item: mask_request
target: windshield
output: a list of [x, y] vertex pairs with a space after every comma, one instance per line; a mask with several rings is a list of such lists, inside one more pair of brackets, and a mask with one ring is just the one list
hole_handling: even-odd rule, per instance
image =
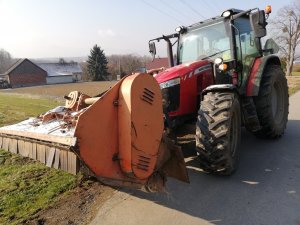
[[180, 38], [179, 49], [179, 62], [180, 64], [189, 62], [196, 61], [203, 59], [211, 58], [212, 60], [218, 57], [222, 57], [224, 61], [231, 59], [230, 43], [230, 39], [226, 32], [224, 22], [220, 22], [215, 24], [210, 25], [193, 30], [185, 34], [182, 34]]

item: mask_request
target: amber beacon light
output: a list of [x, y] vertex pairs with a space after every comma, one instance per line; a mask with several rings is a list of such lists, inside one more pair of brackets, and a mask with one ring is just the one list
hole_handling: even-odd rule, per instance
[[268, 14], [270, 14], [272, 12], [272, 8], [271, 5], [267, 5], [265, 9], [265, 13]]

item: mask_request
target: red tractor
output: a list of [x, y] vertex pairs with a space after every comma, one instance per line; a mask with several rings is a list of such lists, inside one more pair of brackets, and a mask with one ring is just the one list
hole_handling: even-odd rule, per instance
[[[155, 41], [165, 40], [167, 43], [170, 68], [163, 71], [155, 76], [162, 90], [166, 127], [173, 128], [189, 119], [197, 116], [196, 131], [196, 147], [201, 168], [206, 172], [223, 175], [230, 175], [236, 170], [238, 163], [242, 125], [256, 136], [271, 139], [280, 137], [284, 132], [287, 123], [288, 111], [288, 92], [287, 83], [278, 56], [273, 54], [278, 52], [278, 47], [272, 39], [268, 39], [263, 49], [260, 39], [266, 35], [266, 19], [271, 11], [271, 7], [267, 6], [266, 10], [252, 9], [245, 11], [234, 9], [225, 10], [221, 15], [186, 27], [182, 26], [177, 28], [175, 34], [160, 37], [149, 41], [149, 49], [154, 58], [156, 53]], [[176, 59], [174, 59], [172, 47], [177, 43]]]

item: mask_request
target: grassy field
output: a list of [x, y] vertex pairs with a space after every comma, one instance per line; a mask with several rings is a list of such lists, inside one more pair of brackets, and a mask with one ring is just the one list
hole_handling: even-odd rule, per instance
[[68, 95], [71, 91], [79, 91], [88, 95], [93, 96], [99, 94], [113, 86], [116, 82], [114, 81], [110, 81], [112, 82], [90, 82], [76, 83], [64, 84], [50, 85], [31, 87], [12, 89], [1, 90], [0, 93], [15, 93], [19, 94], [28, 95], [43, 96], [44, 99], [46, 97], [51, 98], [57, 98], [62, 99], [64, 95]]
[[287, 77], [289, 88], [289, 94], [291, 95], [300, 90], [300, 76], [289, 76]]
[[48, 168], [44, 165], [27, 158], [23, 158], [17, 155], [13, 155], [6, 151], [0, 150], [0, 224], [17, 224], [32, 217], [36, 213], [54, 203], [62, 194], [76, 186], [77, 181], [79, 178], [70, 174], [57, 170]]
[[294, 64], [293, 69], [292, 76], [300, 76], [300, 64]]
[[300, 72], [292, 72], [292, 76], [300, 76]]
[[29, 117], [36, 116], [51, 109], [60, 104], [61, 106], [62, 102], [50, 99], [32, 98], [24, 97], [17, 95], [6, 94], [0, 92], [0, 126], [11, 124]]
[[[68, 94], [70, 92], [76, 90], [89, 95], [94, 96], [108, 89], [113, 86], [117, 82], [113, 81], [111, 82], [91, 82], [77, 83], [65, 84], [51, 85], [32, 87], [20, 88], [14, 89], [0, 90], [0, 93], [6, 94], [21, 95], [21, 96], [46, 98], [51, 99], [57, 100], [61, 102], [63, 101], [63, 96]], [[300, 72], [293, 72], [293, 76], [287, 77], [288, 81], [289, 89], [289, 94], [291, 95], [300, 89]], [[1, 110], [0, 108], [0, 119], [1, 117]], [[41, 101], [45, 101], [42, 98]]]
[[[78, 177], [54, 169], [50, 169], [37, 162], [14, 155], [13, 155], [0, 149], [0, 224], [16, 224], [29, 218], [38, 211], [47, 207], [54, 202], [55, 202], [57, 197], [68, 190], [76, 186], [76, 184]], [[15, 95], [11, 95], [0, 93], [0, 126], [6, 125], [20, 121], [32, 116], [35, 116], [52, 108], [58, 105], [58, 101], [47, 99], [31, 98], [27, 98]]]

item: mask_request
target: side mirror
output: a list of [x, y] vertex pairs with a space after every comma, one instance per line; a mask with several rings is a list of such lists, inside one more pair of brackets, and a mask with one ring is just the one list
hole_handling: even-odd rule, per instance
[[267, 24], [264, 10], [260, 10], [251, 14], [250, 15], [250, 21], [252, 29], [256, 38], [260, 38], [266, 36], [266, 26]]
[[271, 50], [271, 54], [275, 54], [279, 52], [280, 49], [276, 42], [271, 38], [267, 40], [264, 46], [264, 50]]
[[153, 58], [154, 60], [156, 53], [156, 47], [155, 42], [149, 42], [149, 51]]

